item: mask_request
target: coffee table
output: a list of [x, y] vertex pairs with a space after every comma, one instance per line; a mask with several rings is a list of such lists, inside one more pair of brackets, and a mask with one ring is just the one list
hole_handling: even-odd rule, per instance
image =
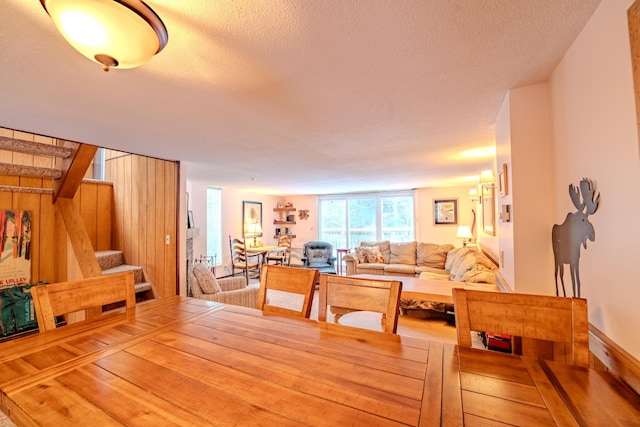
[[464, 282], [445, 281], [428, 279], [421, 279], [413, 277], [384, 275], [362, 274], [357, 274], [352, 277], [376, 280], [396, 280], [402, 282], [401, 299], [423, 300], [453, 304], [452, 289], [457, 288], [461, 288], [469, 290], [499, 291], [498, 285], [489, 284], [468, 284]]

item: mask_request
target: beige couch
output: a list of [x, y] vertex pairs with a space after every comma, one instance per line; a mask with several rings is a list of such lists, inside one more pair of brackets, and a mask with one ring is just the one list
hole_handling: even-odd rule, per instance
[[394, 243], [387, 240], [377, 242], [362, 242], [360, 247], [356, 248], [350, 253], [344, 256], [347, 275], [362, 274], [372, 274], [394, 276], [416, 277], [440, 280], [447, 280], [471, 283], [496, 283], [495, 274], [497, 268], [493, 262], [480, 251], [474, 247], [455, 248], [452, 244], [438, 244], [418, 242], [412, 242]]

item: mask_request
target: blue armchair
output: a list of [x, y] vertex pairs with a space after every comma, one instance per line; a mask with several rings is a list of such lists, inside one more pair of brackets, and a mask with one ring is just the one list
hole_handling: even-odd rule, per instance
[[336, 258], [333, 254], [333, 247], [330, 243], [318, 241], [310, 242], [304, 244], [302, 259], [305, 268], [311, 268], [319, 270], [320, 273], [331, 274], [336, 274], [336, 266], [335, 264]]

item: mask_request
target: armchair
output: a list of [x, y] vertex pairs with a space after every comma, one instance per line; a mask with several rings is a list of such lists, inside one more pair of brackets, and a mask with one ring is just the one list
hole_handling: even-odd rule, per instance
[[303, 254], [302, 259], [305, 268], [311, 268], [319, 270], [320, 273], [331, 274], [336, 274], [336, 268], [335, 264], [336, 258], [333, 254], [333, 245], [327, 242], [316, 241], [305, 243], [303, 249]]
[[232, 277], [220, 279], [216, 279], [212, 272], [205, 264], [200, 263], [194, 265], [191, 275], [190, 283], [193, 297], [226, 304], [242, 306], [256, 309], [257, 305], [259, 287], [247, 286], [245, 277]]

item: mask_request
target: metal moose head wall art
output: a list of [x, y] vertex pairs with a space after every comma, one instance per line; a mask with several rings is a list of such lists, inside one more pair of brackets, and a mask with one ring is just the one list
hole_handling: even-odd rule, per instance
[[567, 297], [564, 282], [564, 264], [569, 264], [572, 282], [573, 296], [580, 297], [580, 280], [579, 269], [580, 245], [587, 249], [587, 240], [595, 241], [595, 232], [593, 226], [588, 220], [588, 216], [596, 212], [600, 199], [600, 195], [595, 193], [594, 183], [589, 179], [583, 178], [579, 185], [579, 189], [572, 184], [569, 185], [569, 193], [572, 201], [577, 210], [573, 213], [568, 213], [563, 223], [554, 225], [552, 231], [552, 242], [555, 261], [555, 277], [556, 295], [559, 296], [558, 281], [558, 274], [562, 285], [563, 296]]

